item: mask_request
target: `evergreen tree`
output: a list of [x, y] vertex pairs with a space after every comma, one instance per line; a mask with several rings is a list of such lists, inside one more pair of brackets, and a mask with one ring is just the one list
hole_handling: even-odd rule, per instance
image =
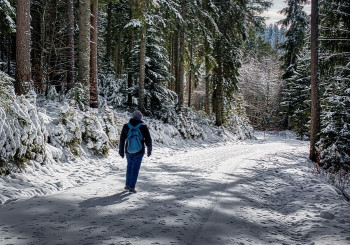
[[294, 81], [291, 79], [297, 72], [298, 58], [302, 49], [305, 45], [306, 33], [308, 22], [306, 13], [303, 10], [303, 5], [308, 1], [304, 0], [288, 0], [286, 5], [289, 5], [280, 12], [286, 16], [286, 18], [280, 22], [284, 27], [288, 28], [285, 34], [285, 40], [281, 47], [284, 51], [282, 58], [283, 63], [282, 68], [285, 71], [282, 77], [285, 81], [285, 84], [283, 92], [283, 98], [284, 112], [285, 118], [284, 127], [291, 128], [290, 121], [291, 117], [294, 113], [291, 102], [293, 99], [291, 84]]
[[98, 89], [97, 72], [98, 74], [97, 61], [98, 56], [97, 54], [98, 32], [98, 27], [97, 23], [98, 17], [98, 0], [91, 0], [91, 30], [90, 57], [90, 96], [89, 103], [92, 108], [98, 108]]
[[320, 1], [320, 51], [323, 55], [320, 58], [322, 89], [322, 95], [321, 132], [321, 138], [318, 144], [320, 152], [321, 164], [335, 172], [344, 169], [350, 171], [350, 127], [349, 129], [350, 121], [350, 68], [349, 70], [350, 58], [348, 54], [350, 47], [349, 41], [350, 37], [350, 3], [347, 1], [341, 1], [334, 0], [330, 1]]
[[17, 28], [16, 35], [16, 73], [15, 92], [20, 95], [26, 93], [26, 91], [29, 86], [31, 79], [30, 51], [30, 0], [17, 0], [17, 19], [16, 24]]
[[249, 26], [255, 26], [261, 23], [259, 18], [255, 15], [261, 12], [268, 7], [270, 3], [265, 1], [250, 1], [238, 2], [225, 0], [227, 1], [214, 1], [216, 8], [217, 17], [216, 20], [218, 31], [214, 42], [213, 57], [215, 58], [217, 65], [214, 71], [213, 81], [214, 83], [214, 100], [216, 119], [216, 125], [221, 126], [224, 120], [224, 115], [225, 105], [230, 106], [229, 101], [232, 99], [233, 93], [237, 88], [238, 78], [239, 75], [238, 70], [241, 64], [240, 61], [240, 48], [247, 36]]
[[291, 116], [291, 120], [290, 125], [292, 130], [297, 133], [297, 134], [301, 140], [306, 136], [309, 136], [310, 128], [309, 121], [310, 123], [310, 59], [309, 48], [310, 47], [306, 46], [300, 53], [298, 59], [298, 66], [297, 70], [293, 73], [292, 77], [285, 80], [289, 85], [289, 95], [290, 101], [284, 101], [284, 103], [288, 103], [288, 107], [292, 108], [293, 113]]

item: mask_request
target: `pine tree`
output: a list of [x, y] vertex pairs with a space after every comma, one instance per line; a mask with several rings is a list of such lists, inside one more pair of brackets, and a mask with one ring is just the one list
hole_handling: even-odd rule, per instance
[[[79, 37], [78, 58], [79, 62], [78, 75], [78, 79], [81, 86], [86, 90], [86, 94], [89, 94], [90, 72], [90, 20], [91, 10], [90, 6], [91, 4], [90, 0], [79, 0]], [[82, 103], [88, 104], [87, 100]]]
[[16, 35], [16, 73], [15, 92], [20, 95], [26, 93], [27, 88], [31, 80], [30, 50], [30, 0], [17, 0], [17, 20], [16, 24], [17, 28]]
[[98, 71], [97, 64], [97, 58], [98, 58], [97, 54], [98, 32], [98, 27], [97, 23], [98, 17], [98, 0], [92, 0], [91, 3], [91, 33], [90, 54], [90, 106], [93, 108], [98, 108], [98, 90], [97, 69]]
[[[297, 133], [297, 134], [301, 140], [306, 136], [308, 136], [310, 131], [310, 124], [309, 126], [310, 118], [310, 60], [309, 47], [305, 45], [305, 47], [300, 53], [298, 59], [298, 66], [297, 70], [293, 73], [292, 77], [286, 80], [289, 85], [289, 95], [290, 101], [288, 101], [290, 109], [291, 107], [293, 112], [291, 116], [291, 121], [290, 125], [292, 130]], [[283, 102], [286, 103], [286, 101]]]
[[319, 139], [320, 127], [320, 108], [319, 87], [319, 83], [318, 79], [319, 75], [318, 70], [318, 28], [319, 30], [318, 24], [318, 20], [319, 16], [318, 11], [319, 6], [318, 5], [318, 0], [312, 0], [311, 3], [311, 79], [311, 119], [310, 142], [310, 160], [315, 162], [319, 161], [319, 153], [316, 149], [316, 144]]
[[320, 1], [320, 51], [322, 55], [320, 58], [320, 68], [322, 98], [321, 129], [320, 140], [317, 145], [320, 151], [321, 164], [325, 168], [329, 168], [333, 172], [337, 172], [343, 169], [350, 171], [350, 143], [350, 108], [350, 68], [349, 70], [350, 59], [348, 53], [350, 49], [349, 38], [350, 40], [350, 22], [349, 18], [350, 12], [350, 3], [342, 1], [333, 0], [331, 1]]
[[282, 69], [285, 71], [282, 77], [285, 81], [285, 85], [283, 93], [283, 98], [285, 121], [284, 123], [285, 127], [290, 128], [291, 117], [294, 113], [291, 102], [293, 98], [291, 90], [291, 83], [296, 82], [291, 79], [297, 72], [298, 58], [305, 44], [307, 26], [308, 24], [307, 16], [303, 9], [303, 5], [308, 1], [304, 0], [290, 0], [286, 3], [289, 5], [280, 12], [286, 16], [286, 18], [280, 22], [284, 27], [288, 28], [285, 34], [285, 40], [281, 47], [284, 51], [282, 58], [283, 62]]

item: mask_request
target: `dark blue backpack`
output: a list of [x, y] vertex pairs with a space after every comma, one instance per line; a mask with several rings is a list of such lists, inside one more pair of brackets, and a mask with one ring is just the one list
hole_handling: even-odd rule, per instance
[[131, 123], [128, 123], [129, 128], [130, 128], [128, 133], [127, 136], [126, 143], [127, 141], [127, 152], [133, 154], [138, 152], [142, 150], [143, 147], [142, 142], [143, 136], [139, 128], [144, 123], [139, 123], [138, 125], [134, 127]]

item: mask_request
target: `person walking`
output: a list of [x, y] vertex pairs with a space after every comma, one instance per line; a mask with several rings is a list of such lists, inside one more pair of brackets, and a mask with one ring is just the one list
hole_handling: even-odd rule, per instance
[[135, 193], [137, 192], [135, 188], [141, 164], [143, 157], [145, 153], [145, 144], [147, 147], [147, 156], [150, 157], [152, 152], [152, 140], [148, 128], [142, 120], [143, 116], [140, 111], [137, 110], [132, 113], [132, 117], [129, 122], [123, 126], [122, 131], [120, 137], [119, 150], [119, 154], [123, 159], [126, 154], [127, 161], [126, 180], [124, 189], [129, 191], [129, 193]]

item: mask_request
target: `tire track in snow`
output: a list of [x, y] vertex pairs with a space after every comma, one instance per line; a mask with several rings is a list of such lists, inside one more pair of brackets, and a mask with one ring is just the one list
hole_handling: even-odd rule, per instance
[[[307, 151], [306, 143], [275, 139], [267, 142], [240, 142], [202, 149], [195, 148], [180, 152], [164, 148], [156, 150], [153, 157], [145, 159], [141, 170], [137, 188], [140, 192], [135, 195], [123, 193], [125, 165], [100, 180], [48, 196], [22, 200], [6, 205], [0, 206], [0, 244], [7, 244], [261, 244], [274, 243], [279, 244], [312, 243], [319, 234], [317, 228], [312, 228], [312, 220], [316, 220], [323, 226], [327, 227], [321, 218], [312, 217], [310, 222], [304, 219], [296, 219], [300, 213], [288, 213], [288, 209], [306, 204], [296, 196], [292, 196], [290, 201], [294, 206], [285, 208], [279, 204], [288, 205], [284, 200], [279, 200], [278, 191], [286, 190], [285, 186], [297, 193], [291, 184], [296, 174], [301, 175], [304, 169], [296, 173], [290, 171], [283, 161], [290, 163], [301, 160], [294, 157]], [[340, 235], [350, 219], [345, 217], [339, 227], [329, 230]], [[327, 236], [328, 241], [337, 241], [338, 236]], [[311, 230], [307, 234], [302, 229], [306, 224]], [[276, 167], [281, 168], [287, 174], [276, 172]], [[294, 154], [290, 159], [286, 158], [287, 151]], [[336, 208], [338, 202], [331, 204]], [[307, 212], [314, 214], [308, 208]]]

